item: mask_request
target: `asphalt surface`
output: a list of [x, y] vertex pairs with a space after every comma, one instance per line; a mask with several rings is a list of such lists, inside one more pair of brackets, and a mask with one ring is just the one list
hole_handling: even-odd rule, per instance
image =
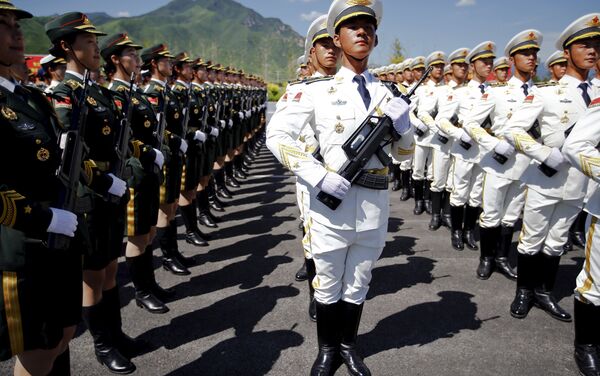
[[[217, 230], [201, 229], [214, 236], [209, 247], [195, 248], [180, 240], [179, 244], [184, 253], [195, 258], [197, 265], [191, 268], [192, 276], [174, 276], [161, 269], [157, 250], [155, 254], [156, 276], [162, 286], [175, 288], [178, 294], [169, 304], [170, 312], [162, 315], [149, 314], [135, 305], [133, 288], [123, 261], [119, 271], [124, 329], [129, 335], [147, 340], [152, 344], [145, 353], [133, 359], [139, 375], [307, 375], [317, 352], [316, 325], [307, 318], [308, 290], [306, 282], [294, 282], [294, 274], [303, 262], [293, 176], [284, 170], [267, 149], [263, 148], [243, 186], [236, 190]], [[556, 321], [535, 307], [526, 319], [518, 320], [510, 317], [509, 308], [515, 289], [515, 283], [496, 273], [485, 282], [474, 277], [479, 255], [476, 251], [453, 251], [450, 246], [450, 232], [443, 228], [434, 233], [428, 230], [428, 215], [412, 215], [412, 201], [399, 202], [399, 192], [392, 192], [388, 242], [375, 269], [359, 332], [359, 348], [374, 375], [577, 375], [572, 355], [573, 324]], [[71, 344], [72, 375], [109, 375], [95, 360], [90, 334], [80, 330]], [[555, 294], [566, 309], [572, 313], [572, 290], [583, 260], [583, 250], [577, 250], [562, 257]], [[11, 361], [0, 364], [0, 375], [10, 374]], [[336, 375], [348, 374], [341, 367]]]

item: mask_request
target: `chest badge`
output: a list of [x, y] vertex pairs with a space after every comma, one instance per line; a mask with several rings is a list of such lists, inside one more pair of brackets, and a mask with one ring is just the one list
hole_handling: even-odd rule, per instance
[[94, 106], [97, 106], [97, 103], [95, 99], [89, 96], [87, 97], [87, 101], [90, 105]]
[[568, 113], [566, 110], [565, 113], [561, 119], [562, 120], [560, 120], [562, 124], [568, 124], [570, 120], [568, 114]]
[[132, 101], [133, 105], [137, 105], [136, 106], [140, 104], [140, 101], [138, 99], [134, 98], [132, 98]]
[[336, 88], [332, 86], [332, 87], [329, 88], [327, 92], [329, 93], [327, 94], [331, 94], [329, 95], [336, 93], [337, 91], [337, 89]]
[[337, 123], [335, 126], [335, 131], [338, 135], [339, 134], [343, 133], [345, 129], [342, 123]]
[[199, 113], [199, 109], [197, 108], [194, 109], [194, 114], [198, 114]]
[[332, 105], [337, 106], [342, 106], [347, 104], [347, 101], [344, 101], [340, 99], [336, 99], [338, 100], [332, 102]]
[[105, 136], [107, 136], [111, 134], [111, 130], [112, 131], [110, 126], [109, 125], [105, 125], [102, 129], [102, 134]]
[[37, 159], [40, 161], [44, 162], [48, 160], [50, 156], [50, 154], [48, 150], [44, 148], [40, 148], [37, 153]]
[[149, 128], [151, 125], [151, 121], [149, 120], [145, 120], [144, 124], [143, 124], [145, 128]]
[[17, 114], [11, 109], [7, 107], [3, 106], [1, 110], [0, 111], [3, 117], [8, 120], [10, 121], [14, 121], [18, 119]]
[[511, 119], [512, 115], [512, 112], [508, 112], [507, 117], [507, 119]]
[[177, 111], [174, 115], [174, 119], [179, 119], [180, 115]]

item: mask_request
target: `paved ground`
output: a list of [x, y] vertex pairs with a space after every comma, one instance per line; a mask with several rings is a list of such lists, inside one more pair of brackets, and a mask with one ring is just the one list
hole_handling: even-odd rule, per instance
[[[251, 177], [237, 190], [218, 229], [210, 233], [216, 237], [207, 248], [194, 248], [181, 241], [180, 245], [186, 255], [194, 255], [197, 262], [190, 277], [175, 277], [158, 268], [156, 273], [161, 285], [177, 289], [177, 297], [169, 303], [170, 312], [163, 315], [152, 315], [138, 308], [133, 300], [133, 289], [123, 263], [120, 272], [123, 320], [126, 332], [150, 341], [153, 349], [134, 359], [140, 375], [306, 375], [317, 352], [316, 327], [307, 317], [308, 293], [306, 283], [295, 282], [293, 276], [302, 262], [293, 179], [265, 148], [255, 162]], [[428, 217], [412, 215], [412, 202], [400, 203], [398, 192], [392, 192], [388, 242], [381, 258], [373, 272], [373, 280], [360, 329], [360, 349], [374, 375], [577, 375], [572, 358], [573, 326], [553, 319], [535, 308], [524, 321], [511, 318], [508, 311], [515, 289], [514, 283], [497, 274], [487, 281], [480, 281], [474, 277], [479, 253], [471, 251], [458, 252], [451, 249], [448, 230], [427, 231]], [[107, 375], [94, 358], [90, 336], [86, 331], [71, 343], [73, 375]], [[572, 288], [583, 259], [583, 252], [578, 250], [563, 257], [556, 294], [567, 309], [572, 312]], [[9, 374], [11, 362], [0, 364], [0, 375]], [[342, 367], [337, 374], [346, 375]]]

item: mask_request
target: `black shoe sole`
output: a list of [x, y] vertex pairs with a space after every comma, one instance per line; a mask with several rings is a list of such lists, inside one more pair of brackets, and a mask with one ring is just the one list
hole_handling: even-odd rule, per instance
[[136, 304], [139, 308], [143, 309], [148, 312], [154, 314], [163, 314], [169, 312], [170, 309], [166, 306], [165, 305], [164, 309], [156, 310], [152, 310], [147, 307], [143, 304], [136, 300]]
[[476, 277], [481, 280], [487, 280], [491, 277], [491, 273], [489, 276], [482, 276], [478, 274], [476, 274]]
[[191, 273], [190, 271], [184, 272], [178, 272], [171, 269], [164, 265], [163, 264], [163, 269], [175, 275], [184, 276], [190, 275]]
[[510, 315], [514, 318], [519, 319], [523, 319], [527, 317], [528, 313], [522, 315], [513, 313], [514, 312], [510, 311]]

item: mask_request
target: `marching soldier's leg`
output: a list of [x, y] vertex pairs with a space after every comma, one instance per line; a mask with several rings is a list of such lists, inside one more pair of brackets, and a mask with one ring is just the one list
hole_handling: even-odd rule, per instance
[[403, 161], [400, 165], [400, 176], [401, 192], [400, 201], [407, 201], [411, 196], [411, 168], [413, 160], [412, 156], [409, 160]]
[[433, 231], [437, 230], [442, 224], [442, 209], [444, 202], [444, 195], [448, 174], [448, 169], [450, 160], [449, 155], [433, 149], [433, 164], [434, 170], [433, 177], [434, 177], [431, 186], [432, 216], [429, 229]]
[[315, 290], [313, 285], [316, 274], [316, 269], [315, 262], [313, 258], [312, 250], [311, 245], [311, 230], [312, 222], [309, 217], [304, 221], [303, 232], [303, 237], [302, 241], [304, 252], [305, 262], [307, 274], [307, 278], [309, 290], [309, 318], [313, 321], [317, 321], [316, 312], [316, 301], [314, 295]]
[[[203, 237], [198, 227], [197, 204], [196, 200], [191, 198], [196, 196], [195, 190], [182, 192], [181, 196], [179, 209], [186, 229], [186, 234], [185, 239], [187, 243], [197, 246], [207, 246], [208, 242]], [[190, 260], [185, 262], [192, 261]]]
[[569, 233], [569, 238], [574, 245], [585, 249], [585, 225], [587, 218], [587, 212], [581, 210], [576, 219], [571, 226]]
[[392, 191], [397, 191], [401, 188], [400, 171], [400, 164], [392, 162], [390, 170], [391, 171], [392, 187]]
[[138, 307], [145, 309], [151, 313], [165, 313], [169, 311], [168, 307], [159, 299], [153, 294], [152, 286], [149, 283], [148, 273], [155, 274], [152, 265], [148, 265], [148, 260], [152, 261], [152, 255], [151, 246], [147, 246], [145, 252], [138, 256], [132, 257], [126, 257], [126, 262], [135, 291], [135, 300]]
[[413, 212], [416, 215], [421, 215], [425, 210], [424, 192], [425, 174], [425, 169], [427, 158], [427, 153], [428, 149], [420, 145], [415, 145], [414, 164], [413, 174], [412, 175], [414, 187], [415, 205]]
[[[515, 224], [520, 217], [523, 210], [525, 195], [525, 188], [524, 183], [517, 181], [510, 181], [503, 203], [498, 203], [505, 206], [504, 215], [501, 221], [501, 228], [499, 248], [497, 250], [495, 263], [497, 270], [508, 278], [513, 280], [517, 278], [517, 271], [508, 264], [508, 256], [512, 247], [512, 240], [514, 232], [514, 228]], [[505, 182], [509, 182], [507, 179], [501, 179]], [[494, 184], [492, 184], [491, 189], [494, 190]]]
[[452, 155], [448, 155], [447, 173], [445, 186], [442, 197], [442, 225], [450, 229], [452, 225], [451, 222], [451, 211], [450, 196], [453, 189], [453, 180], [454, 162], [454, 158]]
[[477, 164], [473, 164], [472, 169], [469, 192], [468, 191], [469, 198], [465, 210], [465, 215], [463, 231], [463, 242], [470, 250], [479, 250], [474, 237], [474, 232], [477, 221], [481, 213], [483, 184], [483, 171]]
[[467, 201], [471, 183], [472, 167], [472, 163], [466, 162], [461, 159], [457, 159], [454, 164], [453, 173], [453, 189], [450, 194], [451, 216], [451, 243], [453, 248], [460, 251], [464, 249], [463, 236], [463, 222], [465, 218], [465, 205]]
[[[161, 303], [166, 301], [171, 298], [175, 295], [175, 290], [171, 288], [166, 289], [159, 286], [156, 280], [155, 274], [153, 253], [155, 247], [150, 244], [142, 255], [143, 266], [143, 272], [140, 277], [145, 279], [142, 282], [145, 288], [150, 291], [153, 295], [161, 301]], [[165, 305], [166, 309], [164, 312], [166, 312], [170, 309]]]
[[582, 269], [577, 278], [576, 283], [574, 306], [575, 336], [575, 346], [574, 357], [580, 371], [584, 375], [596, 375], [600, 370], [600, 331], [597, 321], [600, 316], [600, 286], [598, 282], [600, 278], [600, 221], [594, 216], [589, 220], [586, 243], [585, 262]]
[[432, 215], [433, 211], [432, 212], [431, 189], [431, 185], [433, 181], [434, 177], [434, 170], [433, 159], [434, 149], [428, 147], [428, 152], [426, 162], [426, 179], [424, 185], [424, 190], [425, 210], [427, 214]]

